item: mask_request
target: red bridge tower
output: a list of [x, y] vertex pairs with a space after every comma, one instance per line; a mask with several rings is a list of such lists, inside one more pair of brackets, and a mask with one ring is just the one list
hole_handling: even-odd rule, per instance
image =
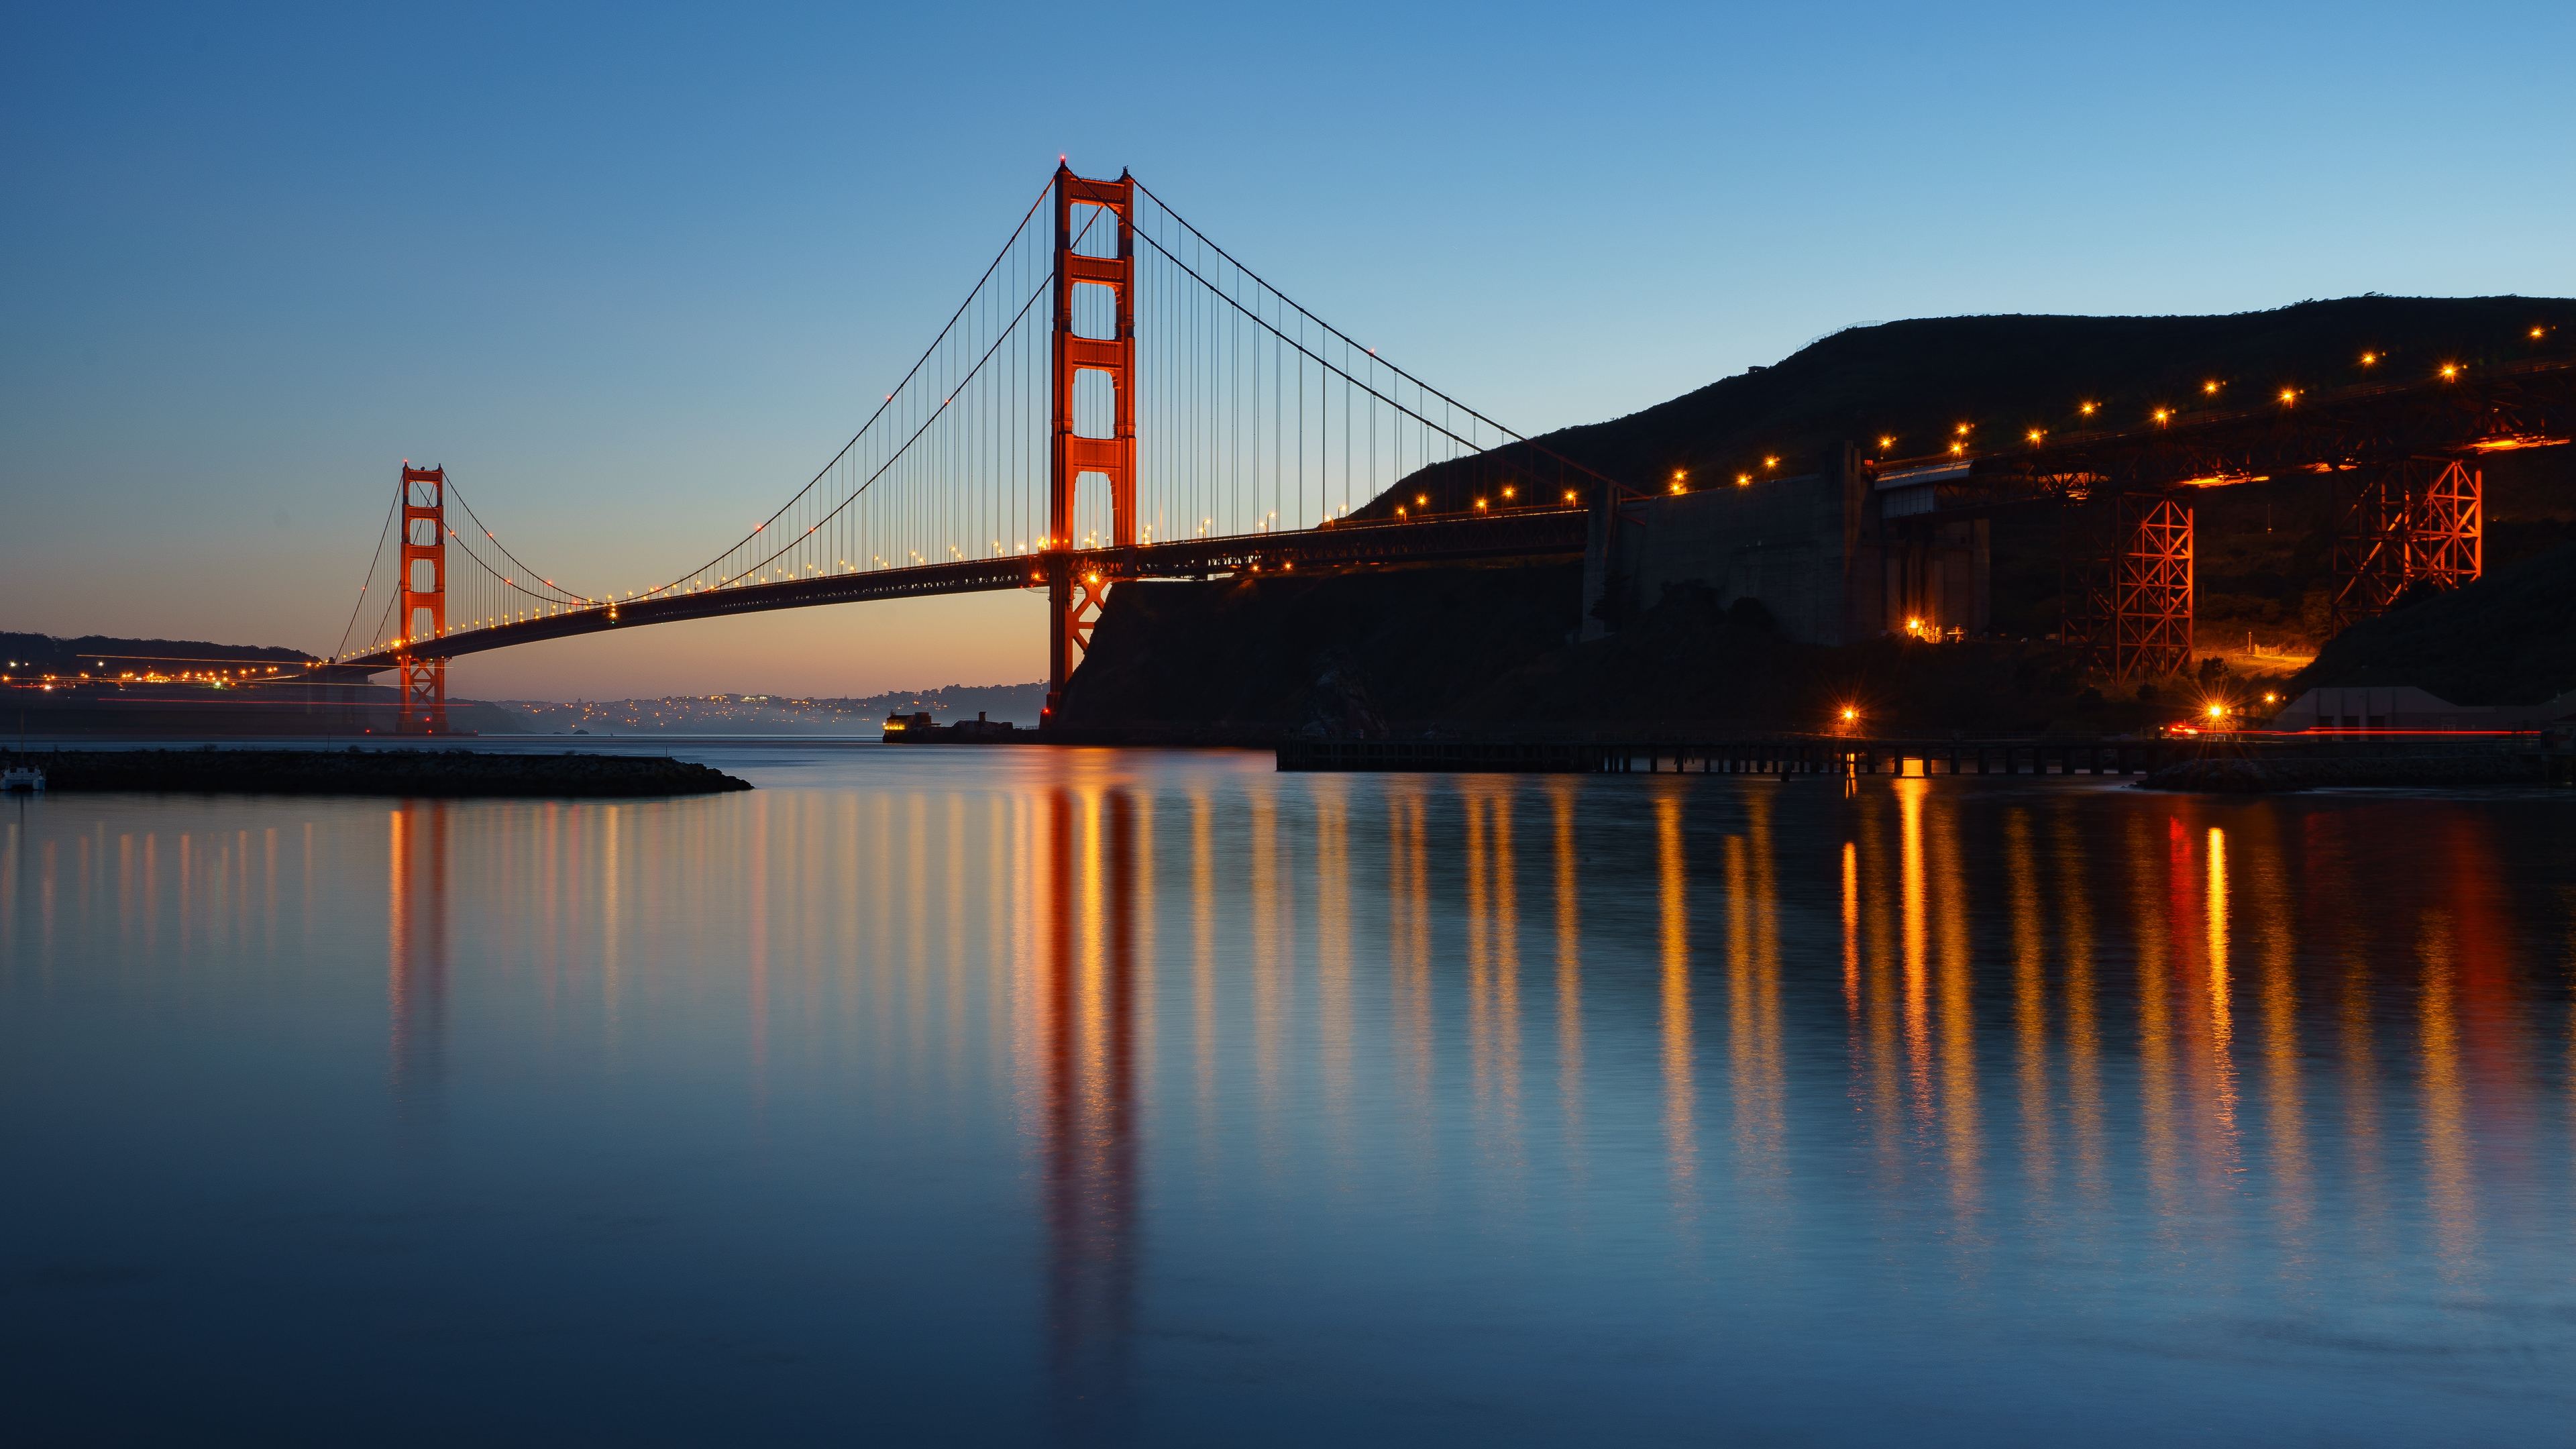
[[444, 635], [445, 537], [443, 468], [415, 469], [406, 462], [402, 474], [402, 538], [400, 560], [401, 643], [397, 647], [397, 671], [401, 695], [396, 732], [406, 734], [443, 734], [448, 732], [444, 693], [446, 662], [445, 656], [419, 657], [406, 647], [410, 642]]
[[[1079, 651], [1086, 651], [1109, 585], [1098, 571], [1076, 568], [1075, 507], [1079, 480], [1097, 474], [1109, 487], [1112, 531], [1108, 546], [1123, 549], [1134, 546], [1136, 471], [1133, 184], [1125, 171], [1115, 182], [1079, 178], [1061, 163], [1055, 177], [1055, 245], [1052, 430], [1049, 514], [1049, 685], [1043, 722], [1052, 720]], [[1077, 431], [1075, 404], [1077, 378], [1085, 370], [1105, 375], [1110, 387], [1114, 422], [1110, 436], [1087, 436]], [[1087, 337], [1073, 328], [1077, 287], [1107, 287], [1114, 306], [1114, 328], [1108, 337]], [[1076, 238], [1096, 236], [1101, 222], [1115, 217], [1115, 256], [1084, 255], [1076, 250]], [[1080, 229], [1073, 224], [1077, 206], [1099, 209]]]

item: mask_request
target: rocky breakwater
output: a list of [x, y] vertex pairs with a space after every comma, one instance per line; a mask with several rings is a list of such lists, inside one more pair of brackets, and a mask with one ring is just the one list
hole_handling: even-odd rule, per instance
[[50, 791], [117, 791], [464, 797], [634, 797], [713, 793], [749, 789], [751, 784], [708, 767], [664, 757], [569, 753], [509, 753], [454, 749], [206, 749], [64, 750], [0, 754], [0, 766], [30, 765], [43, 771]]
[[2540, 784], [2552, 779], [2548, 756], [2535, 748], [2426, 753], [2314, 754], [2276, 757], [2212, 755], [2170, 762], [2136, 781], [2140, 789], [2239, 794], [2275, 793], [2320, 788], [2458, 788]]

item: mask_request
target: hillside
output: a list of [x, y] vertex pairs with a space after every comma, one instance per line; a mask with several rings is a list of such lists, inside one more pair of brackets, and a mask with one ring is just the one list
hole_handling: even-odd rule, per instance
[[2576, 544], [2569, 544], [2490, 574], [2478, 583], [2453, 593], [2403, 596], [2389, 613], [2353, 626], [2331, 642], [2297, 680], [2298, 687], [2413, 685], [2460, 704], [2524, 704], [2541, 702], [2576, 686]]
[[[1609, 476], [1651, 488], [1680, 470], [1696, 480], [1792, 474], [1819, 466], [1846, 440], [1895, 457], [1938, 452], [1964, 421], [1980, 442], [2081, 425], [2084, 401], [2112, 422], [2201, 405], [2206, 382], [2220, 381], [2219, 406], [2289, 387], [2315, 388], [2430, 371], [2449, 360], [2475, 366], [2564, 351], [2576, 334], [2576, 299], [2428, 299], [2367, 296], [2223, 316], [2145, 317], [1995, 316], [1924, 319], [1856, 327], [1825, 337], [1776, 364], [1728, 378], [1619, 419], [1560, 430], [1538, 441]], [[2321, 480], [2301, 476], [2199, 493], [2192, 499], [2198, 514], [2199, 624], [2205, 642], [2308, 652], [2326, 637], [2335, 503]], [[2488, 562], [2500, 568], [2576, 536], [2576, 450], [2545, 450], [2486, 458]], [[2058, 519], [2035, 510], [1996, 519], [1994, 599], [1996, 631], [2011, 637], [2037, 638], [2057, 629], [2061, 614]], [[1384, 515], [1399, 495], [1432, 494], [1434, 508], [1466, 508], [1476, 485], [1461, 471], [1433, 467], [1360, 511]]]
[[[1762, 459], [1776, 455], [1782, 476], [1819, 466], [1846, 440], [1894, 457], [1937, 453], [1964, 421], [1980, 443], [2017, 439], [2030, 428], [2065, 429], [2085, 424], [2078, 407], [2090, 401], [2111, 424], [2144, 420], [2157, 406], [2189, 411], [2206, 400], [2205, 383], [2222, 383], [2213, 405], [2236, 406], [2292, 385], [2306, 390], [2429, 373], [2446, 361], [2474, 366], [2566, 351], [2576, 335], [2576, 299], [2501, 297], [2454, 299], [2402, 298], [2373, 295], [2215, 316], [2116, 317], [2005, 315], [1919, 319], [1853, 327], [1826, 336], [1771, 366], [1757, 367], [1615, 420], [1561, 429], [1536, 441], [1587, 466], [1632, 484], [1655, 486], [1679, 469], [1709, 480], [1763, 472]], [[1400, 486], [1403, 493], [1441, 485], [1442, 470], [1434, 468]], [[1394, 489], [1364, 512], [1392, 508]], [[1434, 506], [1465, 506], [1441, 494]]]
[[[2115, 725], [2106, 707], [2036, 641], [2059, 627], [2062, 547], [2046, 510], [1997, 519], [1993, 592], [1997, 641], [1934, 656], [1887, 646], [1812, 650], [1686, 597], [1652, 610], [1620, 639], [1573, 647], [1578, 582], [1565, 567], [1391, 570], [1335, 577], [1120, 587], [1068, 692], [1063, 723], [1089, 729], [1258, 735], [1364, 709], [1390, 725], [1554, 729], [1707, 723], [1796, 726], [1841, 696], [1873, 698], [1889, 727], [1953, 729]], [[2076, 425], [2084, 401], [2110, 421], [2196, 403], [2215, 379], [2221, 405], [2277, 390], [2516, 360], [2576, 338], [2576, 299], [2361, 297], [2222, 317], [1985, 316], [1856, 326], [1786, 358], [1618, 419], [1548, 433], [1543, 444], [1615, 478], [1651, 485], [1682, 469], [1695, 478], [1730, 478], [1776, 455], [1783, 476], [1812, 467], [1846, 439], [1896, 455], [1935, 452], [1964, 421], [1982, 438]], [[2198, 640], [2205, 650], [2311, 648], [2325, 637], [2335, 506], [2321, 481], [2300, 477], [2197, 493]], [[2319, 660], [2319, 669], [2393, 672], [2469, 703], [2548, 694], [2576, 679], [2506, 681], [2526, 659], [2554, 679], [2551, 648], [2576, 647], [2565, 603], [2499, 603], [2501, 587], [2407, 609]], [[2576, 448], [2501, 453], [2484, 459], [2488, 568], [2498, 578], [2576, 539]], [[1466, 473], [1435, 466], [1360, 511], [1383, 516], [1399, 496], [1430, 492], [1435, 510], [1469, 506]], [[2451, 654], [2448, 690], [2426, 672], [2451, 629], [2485, 631]], [[2544, 582], [2551, 564], [2511, 588], [2547, 592]], [[2527, 636], [2556, 627], [2555, 644]]]
[[313, 656], [284, 647], [231, 645], [192, 640], [146, 639], [93, 635], [68, 638], [25, 632], [0, 631], [0, 659], [8, 662], [10, 673], [77, 675], [82, 672], [111, 676], [127, 672], [172, 674], [274, 665], [283, 670], [311, 661]]

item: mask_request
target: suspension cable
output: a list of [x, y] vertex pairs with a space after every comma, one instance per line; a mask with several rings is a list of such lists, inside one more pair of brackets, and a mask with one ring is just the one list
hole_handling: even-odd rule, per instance
[[345, 650], [356, 620], [363, 605], [364, 596], [372, 582], [375, 568], [382, 556], [385, 539], [390, 536], [391, 526], [403, 495], [400, 484], [389, 504], [388, 513], [380, 531], [380, 536], [356, 599], [339, 645], [331, 656], [336, 659]]
[[[1269, 323], [1182, 261], [1148, 233], [1140, 231], [1142, 237], [1176, 267], [1197, 281], [1211, 293], [1301, 354], [1424, 426], [1477, 453], [1488, 451], [1484, 447], [1411, 409], [1401, 402], [1380, 392]], [[1527, 439], [1498, 424], [1491, 424], [1517, 442], [1526, 443]]]
[[[446, 489], [457, 501], [474, 527], [483, 532], [484, 536], [507, 558], [530, 577], [538, 577], [543, 585], [563, 597], [548, 602], [569, 602], [586, 604], [592, 602], [587, 596], [577, 594], [553, 584], [550, 580], [545, 580], [498, 539], [496, 534], [484, 526], [452, 479], [446, 485]], [[518, 587], [485, 563], [485, 568], [506, 585]], [[529, 592], [535, 597], [543, 597], [523, 588], [521, 592]]]
[[1029, 221], [1043, 204], [1054, 183], [1052, 177], [1032, 202], [1004, 246], [930, 345], [916, 361], [893, 392], [889, 393], [858, 431], [808, 482], [751, 532], [700, 566], [662, 585], [645, 591], [645, 597], [671, 590], [715, 567], [734, 551], [743, 547], [770, 523], [775, 522], [833, 471], [882, 416], [941, 346], [1023, 234]]
[[[907, 454], [910, 448], [946, 414], [949, 402], [943, 401], [868, 478], [852, 489], [851, 493], [807, 530], [808, 534], [835, 518]], [[1035, 289], [969, 371], [951, 388], [950, 400], [972, 381], [1000, 348], [1014, 334], [1036, 301], [1055, 285], [1055, 271], [1051, 265], [1044, 281]], [[751, 575], [801, 544], [805, 535], [798, 535], [769, 555], [715, 585], [720, 588]], [[1072, 243], [1078, 247], [1101, 213], [1097, 208]]]
[[1163, 211], [1227, 262], [1281, 301], [1350, 347], [1360, 350], [1401, 378], [1517, 441], [1529, 441], [1514, 430], [1486, 416], [1435, 388], [1367, 348], [1297, 302], [1216, 244], [1140, 180], [1130, 177], [1138, 190], [1142, 191]]
[[[1615, 487], [1624, 487], [1605, 475], [1532, 440], [1432, 386], [1366, 347], [1299, 303], [1234, 257], [1197, 228], [1131, 173], [1129, 180], [1167, 215], [1225, 261], [1279, 300], [1348, 346], [1363, 352], [1374, 362], [1420, 389], [1504, 434], [1513, 441]], [[1356, 384], [1375, 396], [1476, 452], [1491, 451], [1463, 439], [1373, 389], [1365, 382]], [[1207, 287], [1240, 309], [1242, 305], [1191, 269], [1149, 233], [1139, 230], [1149, 243]], [[1260, 318], [1257, 313], [1247, 313], [1273, 333], [1325, 366], [1332, 366]], [[1347, 380], [1352, 380], [1349, 373], [1332, 368]]]

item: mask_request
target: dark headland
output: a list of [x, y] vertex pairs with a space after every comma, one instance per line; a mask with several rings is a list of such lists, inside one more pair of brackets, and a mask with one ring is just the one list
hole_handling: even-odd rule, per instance
[[[1760, 602], [1689, 584], [1636, 600], [1602, 638], [1583, 639], [1582, 569], [1561, 560], [1121, 584], [1112, 594], [1055, 722], [1068, 737], [1108, 741], [1266, 744], [1292, 735], [1513, 738], [1672, 738], [1726, 731], [1814, 731], [1850, 702], [1890, 735], [2099, 736], [2148, 729], [2187, 715], [2210, 690], [2247, 700], [2342, 684], [2411, 684], [2467, 706], [2548, 699], [2576, 684], [2576, 447], [2545, 447], [2483, 456], [2485, 579], [2451, 595], [2419, 599], [2335, 638], [2328, 622], [2339, 511], [2325, 480], [2304, 474], [2197, 490], [2197, 652], [2190, 673], [2138, 686], [2094, 678], [2058, 636], [2072, 599], [2061, 522], [2040, 508], [1993, 518], [1990, 622], [1964, 641], [1929, 644], [1895, 634], [1828, 644], [1800, 640]], [[2213, 380], [2238, 397], [2363, 383], [2362, 354], [2388, 372], [2517, 362], [2533, 329], [2576, 337], [2576, 301], [2512, 297], [2429, 299], [2365, 296], [2220, 317], [1995, 316], [1928, 319], [1851, 327], [1784, 358], [1622, 418], [1545, 435], [1545, 446], [1630, 484], [1812, 471], [1846, 443], [1900, 457], [1940, 451], [1963, 421], [1983, 440], [2078, 426], [2081, 403], [2122, 419], [2198, 398]], [[1434, 465], [1357, 511], [1385, 515], [1400, 501], [1436, 512], [1469, 508], [1477, 482], [1464, 470]]]
[[32, 766], [44, 772], [49, 791], [125, 791], [441, 797], [642, 797], [715, 793], [751, 789], [749, 783], [700, 764], [659, 757], [572, 753], [509, 753], [454, 749], [203, 749], [62, 750], [0, 753], [0, 767]]

